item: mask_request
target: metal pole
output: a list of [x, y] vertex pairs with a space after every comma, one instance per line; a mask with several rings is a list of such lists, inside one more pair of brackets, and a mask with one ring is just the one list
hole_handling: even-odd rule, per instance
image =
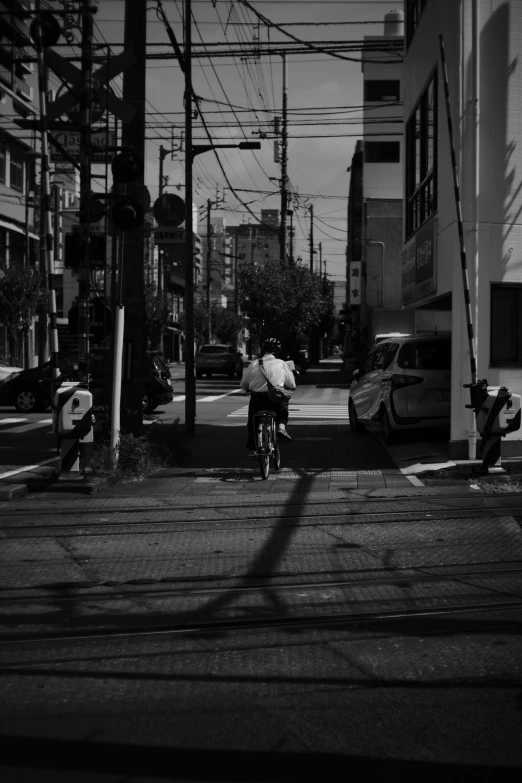
[[286, 263], [287, 258], [286, 249], [286, 228], [287, 206], [288, 197], [287, 190], [287, 149], [288, 145], [287, 130], [287, 72], [286, 53], [282, 53], [282, 134], [281, 167], [281, 204], [280, 227], [280, 257], [282, 262]]
[[210, 220], [212, 203], [209, 198], [207, 201], [207, 235], [206, 258], [206, 273], [207, 271], [206, 287], [207, 324], [208, 340], [210, 344], [211, 336], [211, 308], [210, 301], [211, 279], [211, 224]]
[[[58, 354], [58, 340], [56, 306], [56, 296], [54, 286], [54, 267], [53, 232], [50, 180], [50, 168], [48, 144], [47, 93], [47, 66], [45, 60], [45, 53], [40, 37], [37, 47], [38, 81], [39, 89], [39, 102], [41, 126], [41, 162], [42, 224], [40, 230], [40, 252], [46, 277], [48, 296], [49, 332], [50, 344], [50, 359], [51, 373], [53, 381], [59, 377]], [[34, 8], [40, 13], [40, 4], [39, 0]]]
[[310, 272], [314, 272], [314, 261], [313, 256], [314, 252], [313, 248], [314, 246], [313, 231], [313, 218], [314, 214], [313, 205], [309, 205], [310, 217], [310, 232], [309, 236], [310, 254]]
[[89, 304], [90, 270], [89, 264], [90, 252], [90, 206], [91, 184], [91, 150], [90, 146], [91, 136], [92, 80], [93, 50], [93, 21], [90, 0], [82, 0], [81, 12], [82, 17], [81, 66], [80, 117], [80, 235], [83, 241], [83, 256], [79, 265], [79, 356], [82, 380], [89, 382], [89, 353]]
[[185, 193], [187, 216], [185, 222], [185, 429], [187, 435], [193, 435], [195, 430], [196, 406], [196, 387], [194, 369], [194, 321], [193, 298], [193, 218], [192, 203], [193, 193], [192, 170], [193, 156], [192, 133], [192, 86], [191, 63], [191, 0], [184, 0], [185, 17], [184, 21], [185, 77], [184, 101], [185, 107], [185, 137], [186, 141], [185, 162]]
[[461, 266], [467, 327], [470, 360], [471, 378], [472, 385], [477, 383], [477, 374], [476, 355], [470, 299], [469, 281], [463, 231], [463, 224], [458, 173], [454, 140], [447, 70], [445, 55], [443, 35], [439, 34], [439, 41], [442, 67], [448, 129], [451, 155], [458, 228]]

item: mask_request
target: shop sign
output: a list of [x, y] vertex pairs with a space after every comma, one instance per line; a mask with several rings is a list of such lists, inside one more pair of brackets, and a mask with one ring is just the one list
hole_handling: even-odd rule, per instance
[[[103, 129], [91, 131], [90, 139], [92, 147], [91, 160], [92, 163], [104, 163], [113, 156], [114, 152], [108, 152], [107, 147], [113, 147], [116, 143], [116, 139], [114, 131]], [[73, 160], [79, 160], [81, 155], [80, 132], [67, 130], [63, 131], [51, 131], [52, 136], [65, 150]], [[60, 151], [51, 145], [50, 156], [52, 162], [63, 162], [68, 160]]]
[[430, 219], [404, 247], [402, 255], [402, 305], [409, 305], [423, 298], [436, 291], [435, 244], [435, 219]]
[[349, 265], [349, 305], [361, 305], [362, 297], [361, 298], [362, 275], [362, 265], [361, 261], [352, 261]]
[[184, 229], [176, 228], [165, 228], [162, 227], [154, 229], [154, 240], [156, 245], [165, 244], [183, 244], [185, 241], [185, 233]]

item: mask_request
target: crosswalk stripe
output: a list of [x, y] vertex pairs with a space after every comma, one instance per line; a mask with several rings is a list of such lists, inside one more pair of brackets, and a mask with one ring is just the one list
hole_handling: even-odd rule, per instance
[[16, 427], [11, 427], [2, 431], [11, 434], [23, 433], [25, 432], [52, 424], [52, 420], [51, 418], [33, 422]]
[[[348, 420], [349, 416], [346, 406], [338, 405], [324, 406], [308, 404], [306, 405], [298, 405], [292, 404], [290, 408], [290, 415], [292, 419], [301, 419], [305, 418], [320, 419], [339, 419]], [[228, 414], [228, 417], [246, 418], [248, 414], [248, 405]]]
[[216, 395], [212, 395], [205, 397], [195, 399], [197, 403], [202, 402], [212, 402], [243, 391], [240, 389], [235, 389], [233, 390], [222, 394]]
[[10, 418], [5, 418], [0, 420], [0, 426], [3, 425], [19, 423], [30, 421], [26, 418], [14, 417]]

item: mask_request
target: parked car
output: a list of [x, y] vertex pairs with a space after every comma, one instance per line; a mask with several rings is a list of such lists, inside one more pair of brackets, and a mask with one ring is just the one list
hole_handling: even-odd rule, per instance
[[241, 379], [243, 371], [243, 365], [242, 352], [232, 345], [216, 344], [202, 345], [195, 357], [196, 377], [201, 378], [205, 373], [209, 378], [214, 374], [225, 374], [230, 378], [236, 377]]
[[[13, 406], [21, 413], [43, 412], [49, 408], [52, 402], [51, 381], [52, 376], [50, 363], [47, 362], [40, 366], [13, 374], [0, 383], [0, 404]], [[143, 410], [149, 412], [155, 409], [158, 405], [170, 403], [173, 398], [169, 368], [157, 354], [147, 352], [144, 367], [144, 387]], [[65, 381], [78, 381], [79, 360], [77, 352], [73, 352], [60, 358], [59, 363], [61, 379]], [[95, 381], [97, 375], [95, 362], [91, 370]]]
[[348, 403], [351, 432], [358, 432], [366, 425], [380, 425], [385, 442], [390, 443], [401, 430], [428, 428], [449, 428], [450, 418], [451, 346], [451, 337], [447, 335], [411, 335], [382, 339], [367, 355], [363, 366], [354, 370]]
[[0, 382], [6, 379], [7, 377], [16, 372], [21, 372], [24, 368], [11, 365], [6, 361], [4, 359], [0, 359]]

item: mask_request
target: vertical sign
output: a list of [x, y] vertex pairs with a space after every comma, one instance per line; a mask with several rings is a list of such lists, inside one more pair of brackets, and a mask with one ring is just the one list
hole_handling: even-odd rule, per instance
[[362, 297], [361, 298], [362, 275], [362, 265], [361, 261], [352, 261], [349, 265], [349, 305], [361, 305]]
[[402, 254], [402, 305], [411, 304], [423, 298], [436, 291], [435, 244], [435, 219], [433, 218], [420, 228], [416, 235], [404, 246]]

